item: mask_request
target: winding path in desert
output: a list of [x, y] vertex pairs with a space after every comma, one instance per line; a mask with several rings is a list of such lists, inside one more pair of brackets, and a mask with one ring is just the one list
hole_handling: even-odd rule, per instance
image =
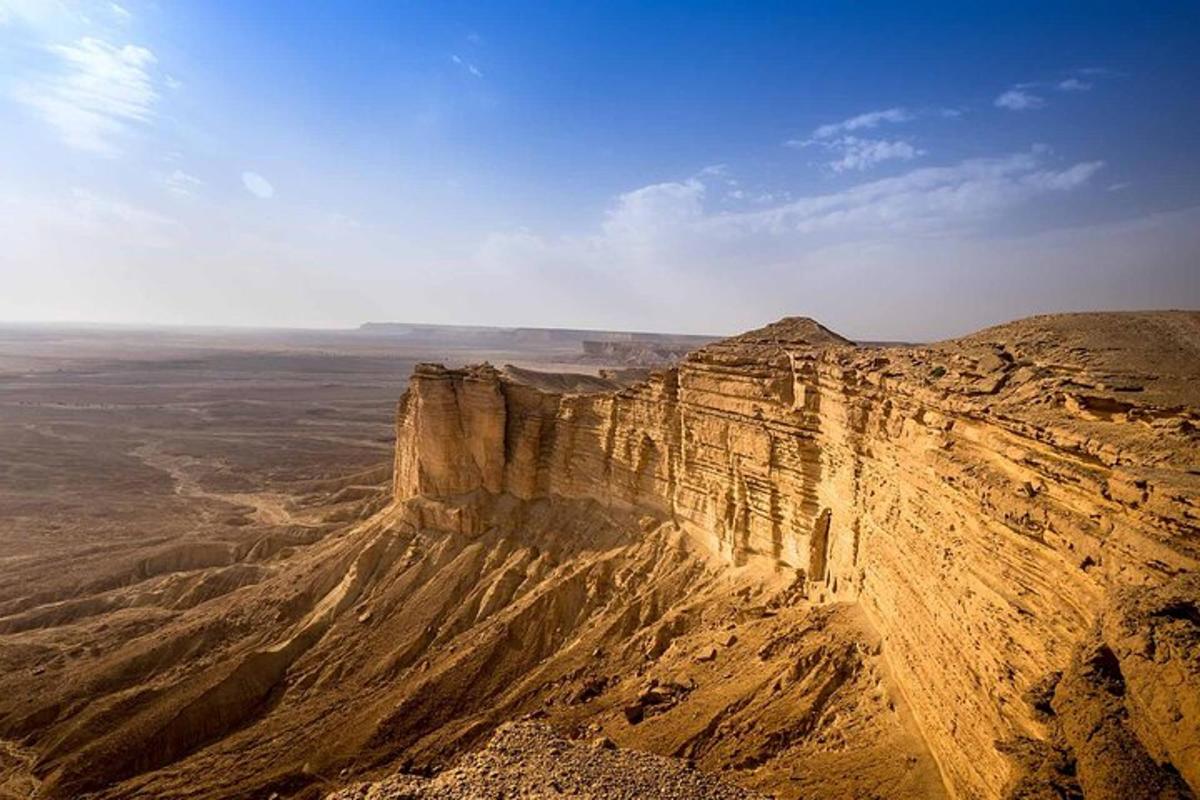
[[208, 491], [189, 472], [189, 468], [202, 463], [202, 459], [181, 455], [172, 455], [162, 452], [161, 443], [151, 442], [138, 447], [130, 452], [148, 466], [167, 473], [175, 483], [174, 493], [189, 498], [213, 500], [239, 506], [250, 506], [255, 509], [254, 516], [257, 521], [269, 525], [300, 525], [307, 526], [311, 524], [299, 518], [286, 508], [284, 495], [266, 492], [243, 492], [233, 493]]

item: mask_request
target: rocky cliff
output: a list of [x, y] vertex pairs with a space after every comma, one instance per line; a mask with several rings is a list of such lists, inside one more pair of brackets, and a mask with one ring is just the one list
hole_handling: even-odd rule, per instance
[[[291, 508], [291, 522], [221, 541], [203, 532], [93, 573], [94, 560], [74, 566], [88, 581], [69, 594], [17, 593], [0, 605], [0, 798], [318, 798], [368, 779], [346, 797], [461, 796], [525, 790], [542, 775], [596, 799], [699, 786], [790, 800], [986, 798], [1191, 798], [1200, 786], [1200, 313], [1038, 317], [929, 347], [859, 347], [808, 320], [789, 320], [697, 350], [677, 366], [637, 380], [479, 368], [419, 367], [398, 407], [394, 467], [312, 484]], [[503, 729], [490, 747], [477, 751], [503, 724], [532, 717], [572, 744]], [[613, 743], [597, 754], [580, 741]]]
[[[950, 795], [964, 797], [1033, 796], [1061, 785], [1090, 797], [1125, 796], [1138, 785], [1185, 796], [1200, 789], [1200, 673], [1195, 574], [1200, 557], [1200, 313], [1043, 316], [995, 328], [962, 339], [923, 347], [858, 347], [809, 320], [791, 319], [700, 349], [675, 367], [619, 392], [552, 393], [506, 378], [488, 365], [455, 371], [428, 364], [418, 368], [398, 409], [394, 489], [397, 500], [478, 495], [584, 500], [675, 526], [733, 569], [794, 575], [812, 604], [854, 603], [878, 634], [887, 671], [907, 702]], [[435, 527], [473, 531], [488, 524], [468, 504], [440, 505]], [[1135, 775], [1133, 789], [1110, 779], [1112, 774]]]

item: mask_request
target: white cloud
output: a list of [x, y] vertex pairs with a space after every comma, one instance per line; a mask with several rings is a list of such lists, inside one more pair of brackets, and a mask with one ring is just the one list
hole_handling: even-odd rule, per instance
[[886, 230], [945, 229], [972, 222], [1039, 194], [1073, 188], [1084, 182], [1103, 165], [1099, 162], [1084, 162], [1060, 171], [1043, 168], [1036, 153], [1021, 153], [1003, 157], [970, 159], [951, 166], [920, 168], [896, 177], [867, 182], [835, 193], [805, 197], [777, 207], [747, 214], [719, 216], [709, 221], [716, 227], [778, 232], [793, 231], [807, 233], [832, 229]]
[[0, 25], [19, 23], [42, 32], [54, 32], [77, 23], [81, 15], [61, 0], [0, 0]]
[[1022, 88], [1015, 87], [998, 96], [994, 102], [995, 106], [1011, 110], [1027, 110], [1040, 108], [1045, 105], [1044, 99]]
[[884, 123], [898, 123], [908, 121], [913, 118], [913, 113], [903, 108], [889, 108], [889, 109], [867, 112], [836, 123], [822, 125], [813, 131], [813, 139], [823, 139], [832, 137], [843, 133], [866, 129], [873, 129]]
[[1100, 162], [1083, 162], [1059, 171], [1043, 167], [1036, 151], [995, 158], [970, 159], [951, 166], [920, 168], [896, 177], [867, 182], [836, 193], [805, 197], [773, 209], [715, 218], [710, 223], [721, 228], [808, 234], [829, 231], [881, 232], [946, 230], [974, 223], [1038, 195], [1079, 187], [1104, 165]]
[[1074, 93], [1090, 91], [1094, 86], [1094, 82], [1083, 78], [1111, 74], [1108, 70], [1096, 68], [1074, 70], [1067, 74], [1070, 76], [1060, 80], [1048, 81], [1031, 81], [1016, 84], [995, 99], [994, 106], [1016, 111], [1036, 109], [1046, 106], [1045, 99], [1031, 90], [1043, 90]]
[[1073, 77], [1059, 82], [1055, 87], [1061, 91], [1076, 92], [1088, 91], [1093, 87], [1092, 83]]
[[836, 172], [852, 170], [861, 171], [880, 163], [890, 160], [910, 160], [924, 153], [908, 142], [900, 140], [890, 141], [886, 140], [864, 139], [852, 135], [839, 139], [836, 145], [841, 150], [841, 157], [829, 163]]
[[667, 182], [648, 186], [620, 195], [614, 207], [608, 211], [603, 227], [605, 235], [612, 240], [634, 244], [655, 240], [660, 233], [692, 224], [703, 217], [702, 203], [705, 193], [705, 184], [695, 177], [684, 182]]
[[124, 22], [132, 18], [132, 14], [125, 7], [112, 1], [109, 5], [110, 10], [115, 17]]
[[[729, 196], [721, 176], [652, 184], [617, 196], [592, 235], [554, 236], [526, 229], [496, 233], [483, 239], [475, 255], [470, 303], [480, 303], [503, 286], [506, 291], [537, 296], [568, 318], [571, 312], [595, 321], [611, 307], [634, 318], [653, 319], [662, 330], [684, 324], [700, 330], [707, 315], [716, 314], [726, 326], [750, 325], [783, 313], [819, 312], [818, 304], [838, 302], [832, 291], [846, 296], [847, 308], [862, 300], [862, 285], [900, 284], [904, 281], [903, 267], [890, 272], [881, 266], [872, 282], [849, 278], [856, 259], [898, 246], [913, 254], [945, 247], [945, 242], [969, 242], [975, 253], [988, 250], [997, 221], [1035, 200], [1064, 195], [1086, 185], [1103, 166], [1097, 162], [1052, 166], [1049, 152], [1033, 151], [910, 170], [896, 177], [863, 182], [842, 191], [805, 196], [765, 206], [724, 210]], [[945, 260], [945, 273], [961, 284], [968, 299], [971, 264]], [[677, 313], [662, 305], [664, 295], [679, 298], [689, 311]], [[877, 313], [888, 299], [868, 291]], [[839, 268], [831, 268], [832, 253], [839, 253]], [[747, 187], [744, 202], [750, 200], [754, 189]]]
[[481, 70], [455, 53], [450, 55], [451, 61], [463, 68], [476, 78], [482, 78], [483, 74]]
[[57, 130], [61, 139], [71, 147], [107, 155], [119, 153], [118, 139], [133, 125], [150, 123], [154, 116], [154, 108], [159, 96], [150, 72], [157, 59], [149, 49], [135, 45], [115, 46], [95, 37], [84, 37], [74, 44], [52, 46], [47, 49], [60, 58], [62, 70], [32, 81], [18, 84], [14, 92], [14, 98], [36, 110], [46, 122]]
[[202, 180], [180, 169], [177, 169], [163, 178], [163, 184], [168, 191], [177, 196], [184, 197], [193, 195], [196, 189], [205, 184]]
[[791, 139], [784, 143], [790, 147], [801, 148], [820, 146], [832, 152], [835, 156], [828, 164], [835, 172], [860, 171], [889, 160], [910, 160], [925, 153], [907, 141], [866, 138], [853, 134], [853, 131], [874, 129], [886, 123], [896, 124], [912, 120], [916, 115], [911, 111], [899, 107], [864, 113], [839, 122], [822, 125], [815, 129], [809, 139]]
[[756, 192], [738, 188], [734, 188], [725, 192], [724, 196], [726, 200], [747, 204], [752, 204], [761, 206], [780, 202], [787, 199], [787, 193], [781, 193], [765, 191]]
[[808, 251], [840, 242], [887, 241], [900, 236], [964, 233], [1038, 196], [1070, 191], [1084, 185], [1103, 166], [1101, 162], [1082, 162], [1058, 170], [1042, 164], [1042, 153], [1035, 151], [994, 158], [969, 159], [954, 165], [916, 169], [896, 177], [862, 183], [839, 192], [808, 196], [758, 210], [712, 211], [705, 208], [706, 184], [698, 178], [650, 185], [618, 196], [595, 236], [546, 238], [526, 230], [490, 236], [479, 253], [490, 271], [504, 269], [520, 272], [532, 263], [543, 264], [546, 271], [636, 275], [641, 270], [657, 273], [670, 270], [695, 271], [749, 270], [795, 258]]
[[1015, 84], [1007, 91], [996, 98], [995, 105], [1013, 110], [1024, 110], [1045, 106], [1045, 100], [1030, 90], [1042, 90], [1064, 92], [1089, 92], [1095, 85], [1094, 78], [1120, 74], [1104, 68], [1082, 68], [1067, 71], [1067, 77], [1061, 79], [1028, 81]]
[[252, 194], [261, 199], [269, 199], [273, 197], [275, 193], [275, 189], [270, 182], [258, 173], [251, 171], [242, 172], [242, 182], [246, 189]]

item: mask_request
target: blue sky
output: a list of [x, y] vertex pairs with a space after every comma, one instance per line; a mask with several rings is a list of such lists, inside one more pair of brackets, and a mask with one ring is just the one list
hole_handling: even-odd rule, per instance
[[341, 3], [0, 0], [0, 319], [347, 327], [382, 320], [733, 332], [788, 314], [809, 314], [854, 337], [937, 338], [1035, 312], [1087, 309], [1200, 306], [1200, 79], [1200, 7], [1192, 3]]

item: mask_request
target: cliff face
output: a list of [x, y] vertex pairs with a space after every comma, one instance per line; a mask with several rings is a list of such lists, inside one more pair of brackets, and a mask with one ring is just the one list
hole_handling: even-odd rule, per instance
[[[808, 320], [789, 320], [707, 347], [628, 390], [591, 394], [556, 394], [516, 383], [487, 366], [458, 370], [420, 366], [398, 410], [395, 497], [450, 498], [479, 490], [524, 499], [575, 498], [672, 522], [730, 564], [800, 574], [810, 602], [855, 602], [883, 639], [883, 654], [953, 795], [990, 798], [1055, 780], [1052, 754], [1079, 766], [1078, 782], [1093, 796], [1105, 796], [1106, 782], [1095, 777], [1070, 697], [1087, 695], [1089, 652], [1111, 653], [1120, 689], [1107, 716], [1123, 749], [1166, 785], [1181, 778], [1200, 791], [1194, 756], [1200, 743], [1200, 708], [1166, 699], [1153, 686], [1164, 675], [1176, 686], [1200, 691], [1200, 669], [1184, 645], [1200, 623], [1189, 588], [1177, 589], [1164, 640], [1176, 644], [1146, 654], [1136, 626], [1118, 633], [1126, 592], [1163, 592], [1200, 566], [1200, 347], [1200, 314], [1172, 313], [1038, 317], [931, 347], [859, 348]], [[1038, 691], [1055, 694], [1055, 702], [1038, 702]]]

